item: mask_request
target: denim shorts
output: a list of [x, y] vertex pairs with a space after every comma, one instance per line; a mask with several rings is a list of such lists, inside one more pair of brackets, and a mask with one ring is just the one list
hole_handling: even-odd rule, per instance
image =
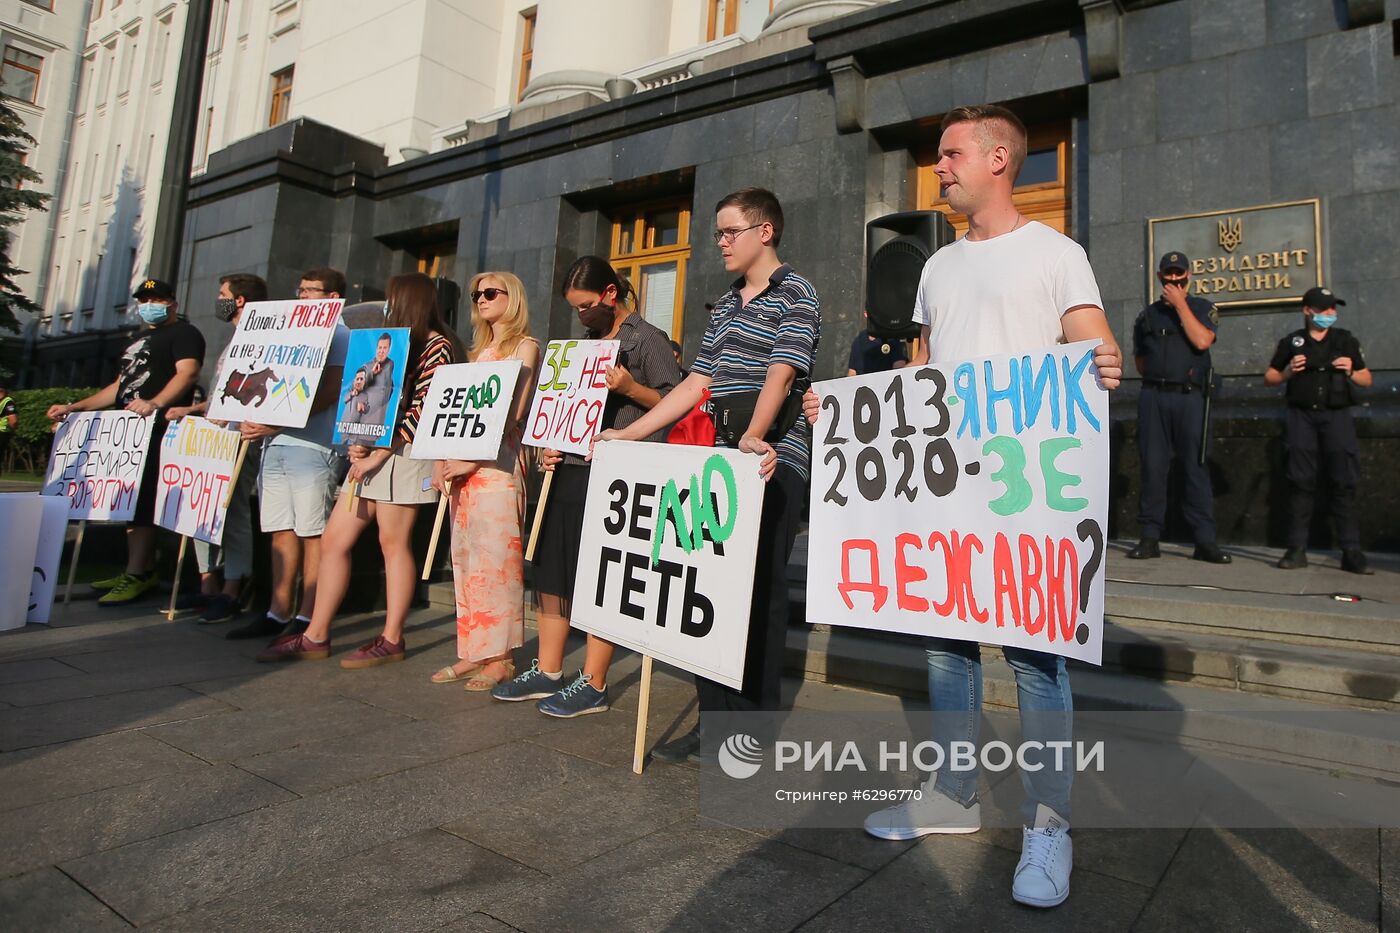
[[340, 483], [347, 467], [345, 457], [327, 448], [288, 444], [268, 445], [263, 451], [258, 491], [262, 531], [269, 532], [292, 530], [299, 537], [320, 537], [335, 505]]

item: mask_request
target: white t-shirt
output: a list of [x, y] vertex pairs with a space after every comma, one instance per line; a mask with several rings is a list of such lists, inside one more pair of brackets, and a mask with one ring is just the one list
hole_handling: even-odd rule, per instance
[[[304, 428], [285, 428], [268, 440], [268, 446], [287, 445], [332, 449], [332, 434], [338, 404], [332, 403], [329, 407], [318, 413], [311, 414]], [[338, 321], [334, 330], [325, 365], [327, 369], [334, 367], [343, 368], [346, 363], [351, 330], [342, 322]]]
[[913, 316], [913, 322], [930, 326], [930, 360], [937, 362], [949, 362], [985, 356], [1026, 352], [1065, 342], [1060, 316], [1074, 307], [1088, 305], [1103, 307], [1098, 287], [1083, 247], [1042, 223], [1032, 221], [1011, 232], [983, 241], [963, 238], [934, 252], [923, 269]]

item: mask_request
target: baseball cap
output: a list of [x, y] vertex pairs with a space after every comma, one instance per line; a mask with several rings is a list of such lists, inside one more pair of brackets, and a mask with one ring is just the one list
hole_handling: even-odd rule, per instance
[[1172, 269], [1183, 271], [1189, 271], [1189, 261], [1185, 254], [1178, 251], [1172, 251], [1163, 255], [1159, 263], [1159, 272], [1165, 272]]
[[1346, 302], [1338, 298], [1328, 287], [1314, 287], [1307, 290], [1303, 297], [1304, 306], [1317, 310], [1323, 310], [1337, 306], [1344, 306]]
[[153, 298], [162, 300], [175, 301], [176, 297], [173, 286], [166, 282], [151, 278], [142, 281], [133, 293], [133, 299]]

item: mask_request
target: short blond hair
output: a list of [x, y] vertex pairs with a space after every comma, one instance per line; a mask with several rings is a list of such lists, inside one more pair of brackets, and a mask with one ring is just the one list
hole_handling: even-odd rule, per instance
[[1007, 108], [997, 105], [979, 105], [956, 108], [945, 115], [940, 128], [942, 133], [958, 123], [972, 123], [975, 127], [976, 136], [984, 154], [998, 144], [1007, 148], [1013, 184], [1026, 159], [1028, 147], [1026, 128], [1020, 118]]

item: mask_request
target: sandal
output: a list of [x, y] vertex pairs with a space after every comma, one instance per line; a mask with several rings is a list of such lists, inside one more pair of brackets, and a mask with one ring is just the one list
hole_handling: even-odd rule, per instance
[[[489, 692], [504, 681], [509, 680], [515, 676], [515, 666], [512, 660], [486, 662], [470, 678], [464, 688], [466, 692]], [[498, 678], [482, 673], [486, 668], [499, 663], [505, 668], [505, 674]]]
[[476, 665], [459, 674], [451, 664], [432, 674], [429, 681], [434, 684], [445, 684], [463, 680], [480, 671], [483, 665]]

